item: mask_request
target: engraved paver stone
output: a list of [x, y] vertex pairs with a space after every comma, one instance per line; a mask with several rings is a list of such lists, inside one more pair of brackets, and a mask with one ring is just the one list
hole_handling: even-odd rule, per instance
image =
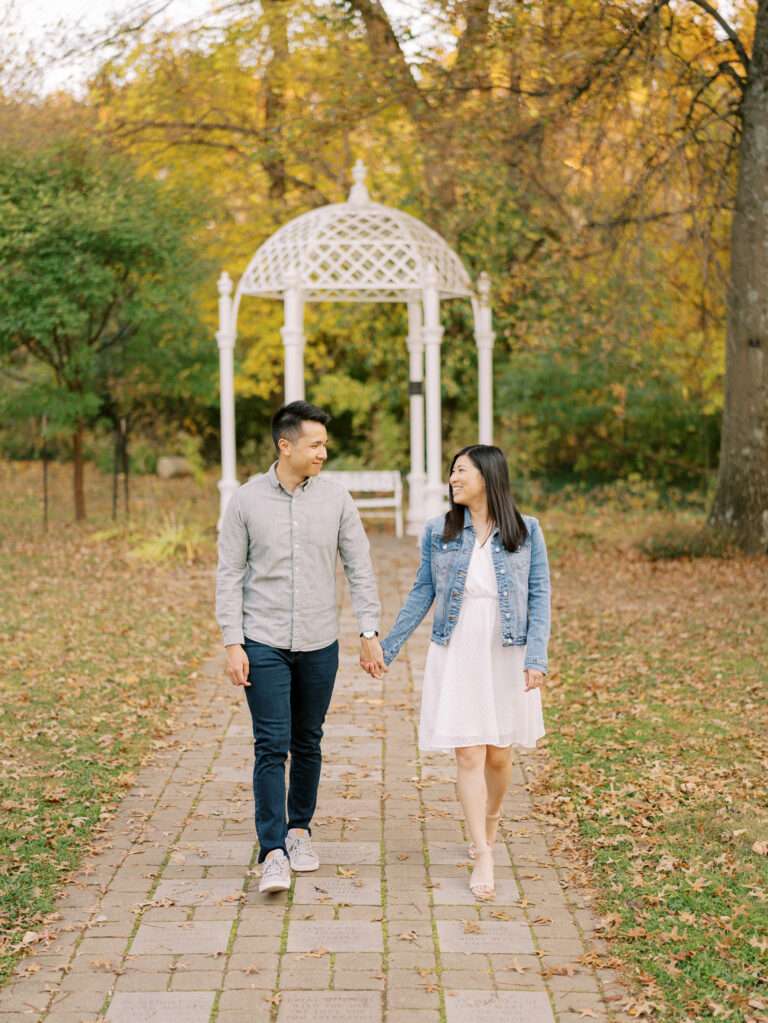
[[[469, 862], [468, 851], [468, 843], [455, 843], [442, 842], [429, 844], [430, 863], [437, 865], [452, 865]], [[494, 848], [494, 863], [499, 866], [509, 866], [509, 859], [503, 846], [497, 843]]]
[[223, 764], [215, 766], [211, 772], [212, 780], [219, 782], [235, 784], [252, 785], [252, 766], [244, 767]]
[[325, 948], [331, 951], [348, 952], [367, 951], [378, 952], [383, 950], [382, 933], [381, 925], [377, 923], [365, 923], [331, 920], [333, 921], [294, 921], [289, 924], [287, 952], [302, 952]]
[[307, 878], [298, 877], [296, 881], [294, 900], [294, 904], [340, 904], [376, 906], [381, 904], [381, 889], [379, 879], [329, 877]]
[[441, 949], [446, 952], [489, 953], [534, 953], [534, 947], [529, 926], [523, 922], [509, 922], [483, 921], [478, 924], [479, 930], [466, 931], [464, 921], [440, 920], [437, 924]]
[[298, 1020], [312, 1020], [312, 1023], [382, 1023], [382, 1003], [381, 994], [376, 991], [288, 991], [283, 992], [277, 1019], [279, 1023], [294, 1023]]
[[253, 732], [251, 724], [231, 724], [227, 730], [226, 735], [227, 738], [244, 738], [253, 739]]
[[374, 818], [378, 818], [381, 812], [381, 803], [377, 800], [347, 799], [341, 798], [321, 798], [318, 803], [315, 817]]
[[155, 893], [155, 900], [171, 900], [177, 905], [181, 906], [204, 905], [216, 905], [222, 902], [234, 902], [243, 890], [242, 880], [236, 878], [230, 879], [211, 879], [165, 880], [160, 882]]
[[208, 1023], [216, 992], [210, 992], [119, 992], [114, 995], [106, 1016], [107, 1023], [180, 1023]]
[[[469, 889], [468, 878], [442, 877], [433, 877], [433, 897], [436, 905], [474, 905], [477, 901]], [[511, 904], [519, 900], [520, 896], [515, 880], [510, 879], [495, 879], [495, 903], [500, 905]]]
[[378, 864], [380, 856], [380, 848], [379, 843], [373, 842], [314, 842], [314, 847], [323, 864], [335, 864], [339, 865], [352, 864]]
[[229, 865], [246, 866], [250, 863], [254, 849], [254, 843], [242, 841], [203, 841], [192, 844], [179, 843], [171, 857], [171, 863], [184, 863], [188, 865], [215, 866]]
[[324, 735], [329, 738], [363, 737], [368, 738], [372, 737], [373, 733], [373, 725], [363, 726], [340, 721], [327, 722], [323, 727]]
[[350, 764], [346, 755], [343, 763], [324, 763], [322, 768], [321, 781], [330, 781], [351, 783], [376, 782], [381, 781], [381, 767], [361, 767]]
[[150, 922], [141, 924], [131, 947], [131, 954], [169, 955], [174, 954], [215, 954], [226, 950], [232, 924], [227, 921], [194, 921], [190, 922], [156, 923]]
[[554, 1017], [549, 999], [544, 991], [454, 991], [447, 990], [445, 999], [447, 1023], [464, 1023], [468, 1021], [481, 1020], [485, 1023], [554, 1023]]

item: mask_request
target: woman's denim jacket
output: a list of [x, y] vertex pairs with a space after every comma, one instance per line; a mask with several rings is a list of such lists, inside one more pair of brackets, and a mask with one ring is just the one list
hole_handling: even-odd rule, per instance
[[[421, 561], [414, 584], [392, 628], [382, 643], [385, 663], [389, 665], [428, 612], [434, 600], [436, 604], [431, 641], [444, 646], [448, 644], [460, 612], [468, 568], [475, 542], [475, 534], [469, 510], [465, 508], [464, 528], [457, 538], [447, 541], [443, 539], [444, 515], [428, 520], [421, 541]], [[518, 550], [509, 553], [502, 545], [497, 528], [490, 540], [497, 584], [503, 646], [526, 645], [525, 668], [547, 672], [547, 650], [550, 628], [550, 584], [547, 552], [541, 528], [536, 517], [523, 516], [529, 535]]]

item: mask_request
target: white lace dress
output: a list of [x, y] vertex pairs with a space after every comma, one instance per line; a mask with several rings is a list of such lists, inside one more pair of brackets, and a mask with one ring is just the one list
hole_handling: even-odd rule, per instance
[[427, 656], [422, 691], [419, 737], [419, 749], [447, 751], [463, 746], [480, 745], [535, 747], [537, 740], [545, 734], [540, 689], [525, 692], [523, 671], [526, 647], [502, 645], [497, 587], [490, 542], [482, 546], [476, 541], [468, 569], [460, 614], [447, 647], [431, 642]]

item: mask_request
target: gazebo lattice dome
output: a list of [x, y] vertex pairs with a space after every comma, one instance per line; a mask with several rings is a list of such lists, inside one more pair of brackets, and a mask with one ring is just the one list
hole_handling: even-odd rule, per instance
[[494, 339], [490, 302], [490, 280], [482, 273], [475, 287], [458, 256], [439, 234], [408, 213], [371, 201], [365, 183], [366, 169], [360, 160], [353, 170], [354, 183], [347, 202], [330, 204], [300, 215], [280, 228], [253, 255], [234, 293], [230, 275], [222, 273], [219, 280], [219, 330], [217, 334], [220, 362], [222, 467], [220, 521], [232, 492], [237, 489], [234, 402], [234, 351], [239, 306], [244, 295], [283, 300], [284, 308], [285, 402], [304, 399], [304, 305], [308, 302], [404, 302], [408, 307], [409, 395], [411, 456], [408, 533], [419, 534], [425, 519], [444, 508], [445, 487], [442, 481], [442, 449], [440, 355], [443, 331], [440, 321], [440, 301], [459, 298], [471, 300], [478, 354], [479, 442], [492, 444], [492, 351]]
[[440, 299], [472, 297], [473, 290], [470, 278], [458, 257], [441, 236], [414, 217], [402, 211], [371, 201], [364, 183], [365, 169], [359, 162], [354, 171], [356, 180], [348, 202], [332, 204], [307, 212], [284, 225], [258, 249], [243, 275], [238, 290], [240, 294], [280, 299], [292, 281], [299, 280], [306, 301], [385, 302], [402, 302], [421, 295], [427, 266], [435, 267]]

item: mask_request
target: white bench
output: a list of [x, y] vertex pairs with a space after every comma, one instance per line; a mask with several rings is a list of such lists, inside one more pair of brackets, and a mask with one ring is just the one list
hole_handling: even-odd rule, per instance
[[[323, 470], [323, 476], [333, 478], [346, 487], [353, 496], [358, 509], [363, 513], [372, 517], [387, 517], [394, 512], [396, 536], [400, 539], [403, 535], [402, 482], [400, 473], [396, 471], [349, 471]], [[356, 497], [358, 493], [376, 496]]]

